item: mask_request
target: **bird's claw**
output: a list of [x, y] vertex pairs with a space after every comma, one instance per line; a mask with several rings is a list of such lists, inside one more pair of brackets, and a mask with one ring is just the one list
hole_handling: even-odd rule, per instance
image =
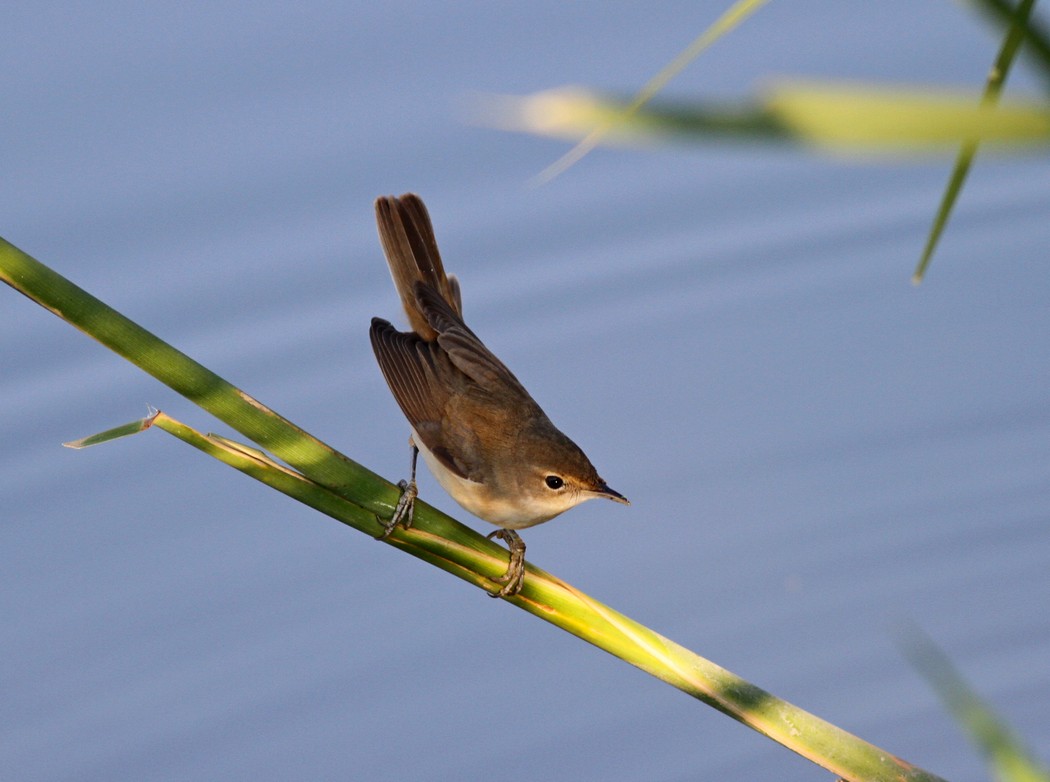
[[415, 479], [408, 481], [402, 480], [397, 484], [401, 494], [389, 521], [379, 520], [384, 529], [377, 539], [382, 540], [386, 539], [399, 524], [406, 530], [412, 526], [414, 515], [414, 504], [418, 491]]
[[501, 576], [491, 579], [502, 586], [498, 589], [488, 592], [489, 596], [494, 598], [514, 596], [519, 593], [523, 585], [525, 576], [525, 562], [524, 558], [526, 549], [524, 542], [518, 534], [512, 530], [506, 529], [498, 529], [488, 535], [489, 539], [497, 538], [506, 542], [509, 550], [509, 559], [507, 571]]

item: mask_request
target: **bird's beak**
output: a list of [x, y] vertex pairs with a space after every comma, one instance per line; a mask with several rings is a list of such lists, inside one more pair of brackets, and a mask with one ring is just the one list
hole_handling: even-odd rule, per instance
[[602, 482], [594, 492], [597, 496], [604, 497], [622, 504], [630, 505], [630, 501], [625, 497]]

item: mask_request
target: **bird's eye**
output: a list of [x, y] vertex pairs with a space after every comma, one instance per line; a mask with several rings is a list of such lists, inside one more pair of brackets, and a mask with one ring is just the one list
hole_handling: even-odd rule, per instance
[[553, 490], [560, 490], [564, 485], [564, 480], [560, 477], [556, 475], [549, 475], [545, 477], [545, 482], [548, 487]]

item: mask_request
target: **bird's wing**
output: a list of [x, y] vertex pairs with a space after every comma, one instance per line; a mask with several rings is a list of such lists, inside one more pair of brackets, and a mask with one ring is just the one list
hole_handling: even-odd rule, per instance
[[437, 344], [455, 367], [478, 386], [473, 390], [499, 396], [505, 400], [509, 394], [515, 402], [535, 404], [523, 386], [513, 374], [481, 341], [465, 324], [461, 318], [436, 291], [425, 284], [416, 283], [415, 292], [419, 307], [431, 328], [437, 333]]
[[373, 318], [370, 330], [370, 338], [378, 363], [392, 393], [422, 444], [450, 470], [461, 477], [470, 479], [475, 470], [473, 465], [465, 463], [447, 446], [444, 425], [448, 412], [449, 401], [457, 380], [455, 375], [460, 374], [436, 343], [424, 341], [417, 333], [401, 333], [387, 321], [380, 318]]

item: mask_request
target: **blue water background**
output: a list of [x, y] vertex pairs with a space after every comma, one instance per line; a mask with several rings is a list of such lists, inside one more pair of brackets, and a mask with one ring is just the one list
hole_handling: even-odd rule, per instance
[[[448, 267], [462, 278], [467, 319], [633, 506], [591, 503], [526, 534], [532, 562], [782, 697], [949, 779], [988, 779], [980, 761], [894, 642], [901, 621], [926, 629], [985, 698], [1046, 758], [1050, 740], [1050, 166], [1044, 156], [978, 161], [925, 286], [908, 283], [951, 162], [848, 161], [748, 143], [599, 151], [546, 187], [528, 184], [566, 145], [467, 125], [462, 112], [474, 92], [524, 93], [570, 83], [630, 93], [717, 16], [725, 3], [258, 3], [16, 3], [5, 11], [0, 124], [0, 234], [351, 457], [396, 481], [407, 472], [406, 426], [375, 365], [366, 335], [370, 316], [400, 317], [376, 237], [371, 202], [377, 194], [417, 190], [429, 203]], [[435, 570], [283, 498], [158, 432], [75, 453], [58, 444], [144, 415], [149, 403], [201, 429], [232, 433], [186, 401], [11, 290], [0, 289], [0, 762], [10, 780], [216, 779], [811, 780], [820, 772], [788, 751], [652, 678]], [[771, 4], [672, 83], [671, 97], [745, 97], [776, 74], [977, 88], [996, 53], [999, 34], [960, 4], [809, 2]], [[487, 533], [425, 475], [423, 496]], [[1008, 93], [1037, 96], [1042, 87], [1022, 61]]]

